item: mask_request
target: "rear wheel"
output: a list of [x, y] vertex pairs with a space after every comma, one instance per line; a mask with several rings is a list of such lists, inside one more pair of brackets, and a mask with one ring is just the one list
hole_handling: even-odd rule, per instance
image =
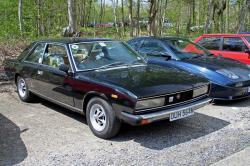
[[25, 102], [30, 102], [32, 100], [33, 96], [29, 90], [29, 89], [24, 78], [20, 76], [18, 76], [17, 81], [17, 91], [20, 99]]
[[92, 132], [98, 137], [106, 139], [110, 138], [114, 136], [119, 132], [121, 124], [119, 120], [116, 116], [112, 108], [108, 102], [100, 98], [96, 97], [93, 97], [89, 102], [87, 106], [86, 114], [87, 122]]

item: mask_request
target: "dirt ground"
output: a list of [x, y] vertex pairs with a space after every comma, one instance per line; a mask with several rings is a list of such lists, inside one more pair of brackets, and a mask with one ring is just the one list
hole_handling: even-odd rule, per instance
[[212, 104], [201, 109], [194, 115], [188, 118], [172, 122], [166, 121], [159, 122], [144, 126], [134, 127], [127, 125], [123, 125], [120, 134], [116, 137], [110, 140], [103, 140], [96, 137], [92, 134], [86, 123], [84, 116], [80, 115], [41, 99], [39, 99], [35, 102], [27, 104], [20, 101], [13, 87], [6, 83], [1, 85], [0, 98], [0, 165], [11, 165], [15, 164], [20, 165], [158, 165], [207, 165], [215, 163], [249, 146], [250, 146], [250, 99], [234, 102]]

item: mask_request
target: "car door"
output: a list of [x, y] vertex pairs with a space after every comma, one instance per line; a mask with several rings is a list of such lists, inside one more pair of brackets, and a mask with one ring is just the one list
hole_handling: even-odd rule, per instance
[[248, 48], [247, 47], [243, 40], [239, 37], [224, 37], [223, 39], [223, 43], [222, 50], [221, 54], [225, 57], [238, 60], [244, 63], [250, 64], [250, 55], [244, 51]]
[[222, 38], [220, 37], [202, 37], [197, 43], [207, 49], [211, 51], [210, 52], [217, 56], [222, 55], [222, 50], [221, 52], [222, 46]]
[[70, 66], [69, 58], [67, 53], [67, 49], [65, 45], [50, 43], [48, 43], [46, 47], [45, 52], [43, 56], [43, 60], [41, 65], [39, 66], [37, 79], [38, 78], [40, 86], [40, 94], [48, 98], [67, 105], [74, 106], [72, 91], [72, 86], [70, 83], [71, 76], [70, 76], [66, 73], [58, 69], [61, 64], [64, 64]]
[[37, 43], [34, 47], [26, 57], [23, 62], [22, 64], [23, 64], [21, 73], [23, 76], [25, 78], [30, 90], [34, 92], [38, 92], [39, 90], [39, 85], [37, 81], [37, 76], [39, 64], [39, 62], [41, 62], [45, 49], [45, 43]]

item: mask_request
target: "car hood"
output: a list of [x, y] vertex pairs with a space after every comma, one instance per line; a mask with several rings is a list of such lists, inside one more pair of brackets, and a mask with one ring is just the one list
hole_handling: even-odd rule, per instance
[[250, 80], [250, 69], [244, 64], [238, 61], [232, 59], [220, 57], [211, 56], [207, 57], [199, 57], [197, 58], [181, 60], [184, 62], [195, 65], [201, 67], [206, 68], [213, 71], [224, 69], [228, 70], [234, 73], [239, 76], [243, 80]]
[[208, 83], [207, 79], [196, 76], [192, 74], [176, 68], [172, 67], [162, 67], [157, 65], [149, 64], [147, 65], [141, 65], [126, 67], [121, 67], [111, 68], [103, 70], [92, 71], [87, 73], [83, 73], [84, 77], [88, 77], [89, 79], [94, 80], [101, 83], [107, 83], [112, 86], [113, 85], [116, 87], [120, 87], [129, 91], [136, 95], [138, 98], [145, 97], [153, 96], [162, 94], [173, 93], [177, 91], [181, 91], [193, 88]]

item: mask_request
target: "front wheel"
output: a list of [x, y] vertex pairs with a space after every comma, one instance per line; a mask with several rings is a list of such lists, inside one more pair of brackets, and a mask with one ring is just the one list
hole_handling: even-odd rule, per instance
[[108, 102], [100, 98], [96, 97], [93, 97], [89, 102], [87, 106], [86, 114], [87, 122], [91, 130], [96, 136], [101, 138], [106, 139], [110, 138], [114, 136], [118, 133], [120, 129], [121, 123], [117, 117], [116, 116], [112, 108]]
[[33, 97], [30, 91], [29, 90], [29, 89], [24, 78], [20, 76], [18, 76], [17, 81], [17, 91], [20, 99], [25, 102], [29, 102], [31, 101]]

